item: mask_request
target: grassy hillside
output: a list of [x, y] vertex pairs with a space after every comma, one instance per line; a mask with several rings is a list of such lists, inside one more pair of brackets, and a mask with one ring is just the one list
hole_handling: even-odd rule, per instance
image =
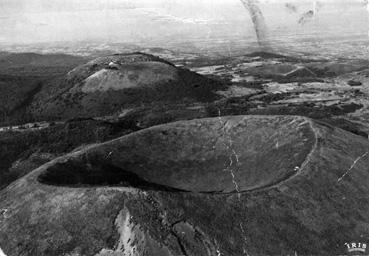
[[[78, 121], [70, 121], [64, 124], [56, 124], [44, 129], [36, 130], [14, 131], [0, 132], [0, 190], [12, 182], [38, 167], [42, 164], [49, 161], [57, 156], [67, 153], [82, 145], [91, 144], [100, 142], [118, 137], [131, 132], [137, 129], [134, 125], [126, 122], [118, 123], [112, 123], [90, 120], [82, 120]], [[51, 156], [45, 158], [45, 154]]]
[[58, 77], [64, 76], [69, 70], [86, 61], [84, 58], [65, 55], [43, 55], [31, 53], [8, 53], [0, 56], [0, 126], [30, 122], [35, 119], [27, 112], [27, 108], [32, 102], [35, 96], [47, 87], [58, 81]]
[[[33, 255], [119, 255], [134, 248], [138, 255], [214, 255], [217, 251], [224, 255], [242, 255], [245, 251], [250, 255], [336, 255], [345, 253], [344, 243], [349, 240], [361, 241], [369, 235], [364, 223], [369, 222], [368, 205], [364, 195], [369, 192], [367, 171], [369, 142], [360, 137], [334, 127], [318, 124], [308, 118], [275, 116], [277, 117], [246, 116], [205, 119], [160, 126], [137, 132], [109, 142], [79, 150], [48, 163], [0, 192], [0, 209], [5, 209], [0, 224], [2, 247], [5, 253]], [[263, 161], [247, 161], [251, 158], [261, 157]], [[152, 254], [158, 250], [161, 254]]]

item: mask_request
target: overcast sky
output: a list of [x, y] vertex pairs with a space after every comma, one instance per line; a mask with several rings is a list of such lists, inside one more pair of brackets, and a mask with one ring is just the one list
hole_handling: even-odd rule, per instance
[[[239, 0], [0, 0], [0, 43], [27, 43], [65, 41], [98, 40], [109, 42], [134, 42], [140, 40], [155, 40], [159, 37], [184, 37], [182, 38], [237, 35], [241, 37], [254, 36], [252, 25], [249, 15]], [[369, 30], [365, 27], [368, 20], [364, 0], [345, 0], [346, 4], [340, 4], [338, 0], [322, 0], [321, 16], [326, 18], [323, 22], [324, 26], [336, 25], [354, 30]], [[270, 29], [296, 27], [299, 16], [310, 9], [312, 1], [294, 0], [260, 0], [268, 25]], [[297, 6], [296, 11], [288, 10], [285, 6], [287, 2]]]

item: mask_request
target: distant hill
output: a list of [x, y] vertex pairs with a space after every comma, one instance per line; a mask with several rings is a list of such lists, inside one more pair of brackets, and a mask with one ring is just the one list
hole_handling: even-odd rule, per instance
[[139, 53], [131, 54], [118, 54], [95, 59], [70, 71], [59, 83], [54, 83], [37, 95], [30, 108], [30, 112], [34, 117], [44, 119], [65, 119], [77, 117], [92, 117], [116, 114], [126, 108], [138, 107], [157, 102], [205, 102], [213, 100], [216, 96], [215, 91], [222, 87], [219, 83], [187, 70], [178, 68], [166, 61], [152, 55]]

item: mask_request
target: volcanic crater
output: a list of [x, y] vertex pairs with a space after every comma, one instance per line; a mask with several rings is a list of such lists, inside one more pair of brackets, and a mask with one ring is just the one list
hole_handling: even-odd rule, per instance
[[302, 171], [314, 149], [316, 141], [316, 136], [308, 118], [291, 116], [237, 116], [231, 117], [212, 118], [173, 123], [154, 127], [75, 153], [65, 161], [60, 161], [50, 166], [37, 177], [39, 181], [50, 185], [65, 186], [122, 186], [135, 187], [140, 189], [216, 193], [232, 193], [256, 190], [269, 187], [278, 184]]

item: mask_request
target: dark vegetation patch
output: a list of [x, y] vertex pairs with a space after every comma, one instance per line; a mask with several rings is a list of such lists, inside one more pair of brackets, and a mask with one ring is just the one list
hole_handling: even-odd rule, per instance
[[[218, 116], [220, 112], [221, 116], [232, 115], [295, 115], [318, 119], [328, 118], [354, 112], [363, 107], [363, 105], [354, 103], [336, 104], [330, 106], [308, 102], [296, 104], [295, 103], [281, 104], [272, 104], [273, 102], [285, 99], [292, 95], [292, 93], [266, 94], [262, 93], [256, 97], [253, 95], [229, 98], [224, 100], [217, 101], [207, 105], [207, 112], [209, 116]], [[253, 101], [257, 99], [257, 102]], [[261, 100], [264, 103], [260, 103]]]
[[249, 54], [246, 54], [246, 56], [251, 57], [260, 57], [266, 59], [273, 59], [271, 58], [283, 59], [287, 57], [284, 55], [270, 52], [260, 51], [256, 51], [258, 52], [253, 52]]
[[300, 66], [293, 63], [286, 63], [284, 64], [265, 64], [261, 66], [255, 67], [251, 67], [247, 68], [243, 71], [237, 72], [243, 74], [241, 73], [247, 72], [247, 74], [251, 75], [259, 80], [259, 81], [264, 80], [269, 80], [280, 83], [292, 83], [297, 82], [297, 83], [320, 82], [325, 82], [320, 78], [311, 70], [309, 68]]
[[11, 53], [0, 56], [0, 126], [20, 124], [34, 121], [34, 119], [27, 109], [37, 95], [43, 90], [48, 88], [51, 84], [55, 83], [55, 79], [64, 76], [70, 70], [87, 60], [84, 58], [60, 54], [43, 55], [32, 53]]
[[317, 120], [317, 122], [321, 123], [321, 122], [337, 127], [350, 132], [357, 135], [361, 136], [365, 138], [368, 138], [368, 132], [364, 130], [362, 126], [356, 123], [355, 123], [343, 118], [325, 118]]
[[244, 115], [248, 113], [251, 109], [256, 108], [257, 108], [257, 104], [253, 103], [249, 101], [249, 97], [234, 97], [236, 98], [231, 98], [213, 103], [208, 105], [206, 108], [208, 115], [212, 117], [216, 117], [220, 115], [222, 116], [235, 115]]
[[178, 69], [179, 74], [181, 81], [179, 85], [172, 85], [173, 87], [171, 90], [175, 93], [179, 94], [179, 98], [183, 98], [188, 97], [195, 99], [196, 101], [207, 102], [212, 101], [220, 97], [214, 93], [218, 90], [225, 89], [225, 85], [221, 83], [204, 77], [196, 73], [190, 71], [186, 69]]
[[253, 89], [262, 90], [264, 89], [264, 84], [268, 82], [261, 80], [262, 81], [257, 80], [256, 81], [240, 82], [233, 82], [228, 84], [231, 85], [236, 85], [241, 87]]
[[326, 78], [332, 78], [336, 76], [338, 75], [333, 71], [328, 68], [330, 67], [323, 67], [325, 68], [310, 66], [309, 69], [313, 71], [317, 76], [317, 77]]
[[289, 83], [304, 83], [321, 82], [321, 83], [325, 82], [325, 81], [317, 77], [294, 77], [278, 76], [277, 75], [273, 76], [266, 77], [264, 78], [269, 78], [275, 82], [282, 83], [280, 84]]
[[209, 66], [213, 66], [224, 65], [224, 63], [227, 63], [232, 62], [232, 59], [229, 57], [208, 58], [208, 57], [201, 56], [197, 58], [189, 61], [191, 63], [184, 63], [184, 66], [191, 68]]
[[296, 93], [290, 92], [286, 92], [282, 93], [274, 93], [276, 94], [270, 93], [266, 93], [258, 95], [252, 98], [255, 99], [256, 97], [256, 99], [265, 103], [266, 104], [270, 104], [273, 102], [274, 102], [287, 99], [293, 95], [297, 94]]
[[362, 84], [362, 82], [357, 80], [350, 80], [346, 83], [349, 83], [347, 84], [354, 87], [355, 86], [361, 86]]
[[37, 77], [24, 77], [4, 75], [0, 75], [0, 126], [12, 124], [24, 123], [32, 121], [32, 119], [26, 112], [26, 108], [32, 101], [34, 97], [42, 88], [45, 80], [41, 79]]
[[206, 110], [205, 105], [181, 104], [173, 104], [161, 102], [157, 102], [159, 103], [152, 104], [138, 108], [125, 115], [123, 119], [127, 124], [131, 124], [141, 129], [146, 128], [157, 125], [183, 120], [189, 120], [203, 118], [208, 116]]
[[299, 58], [285, 55], [277, 53], [261, 51], [257, 51], [249, 54], [244, 55], [246, 56], [255, 58], [256, 57], [260, 57], [260, 58], [268, 60], [269, 59], [278, 59], [282, 60], [286, 62], [303, 63], [307, 63], [314, 62], [318, 61], [316, 60], [305, 58]]
[[319, 77], [324, 78], [328, 78], [335, 77], [341, 75], [355, 72], [359, 72], [367, 69], [368, 63], [366, 60], [360, 61], [354, 61], [344, 60], [340, 62], [313, 63], [311, 63], [307, 64], [307, 67], [312, 71]]
[[360, 104], [351, 103], [349, 104], [338, 104], [330, 106], [320, 105], [316, 105], [312, 103], [305, 103], [303, 104], [291, 104], [279, 106], [267, 107], [263, 109], [254, 109], [250, 110], [249, 114], [256, 115], [297, 115], [317, 119], [325, 118], [329, 117], [342, 115], [353, 112], [364, 107]]

